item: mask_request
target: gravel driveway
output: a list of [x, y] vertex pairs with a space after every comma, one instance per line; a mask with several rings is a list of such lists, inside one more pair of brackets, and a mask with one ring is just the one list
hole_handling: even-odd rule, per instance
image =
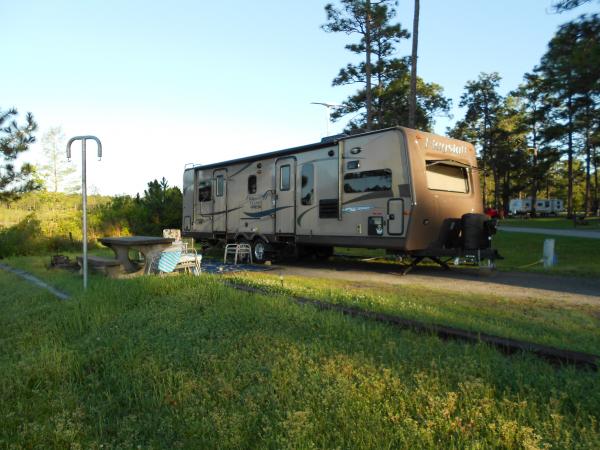
[[449, 291], [489, 294], [514, 298], [534, 298], [590, 305], [600, 307], [600, 280], [595, 279], [568, 277], [522, 272], [508, 272], [471, 269], [453, 269], [446, 271], [440, 268], [424, 266], [415, 268], [412, 272], [404, 276], [400, 274], [400, 266], [393, 264], [370, 263], [361, 261], [325, 262], [279, 263], [275, 269], [276, 273], [326, 279], [331, 279], [370, 283], [384, 283], [394, 285], [414, 285]]

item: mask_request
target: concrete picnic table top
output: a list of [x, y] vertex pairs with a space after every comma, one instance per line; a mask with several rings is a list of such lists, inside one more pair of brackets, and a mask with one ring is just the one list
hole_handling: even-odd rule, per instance
[[[137, 275], [146, 274], [150, 272], [152, 262], [154, 258], [173, 243], [176, 239], [151, 236], [128, 236], [126, 237], [109, 237], [98, 239], [102, 244], [112, 249], [115, 254], [116, 259], [120, 262], [126, 272], [131, 275]], [[137, 249], [144, 255], [144, 262], [141, 266], [139, 262], [130, 260], [129, 255], [129, 249]]]
[[171, 244], [175, 240], [172, 238], [168, 238], [152, 236], [127, 236], [125, 237], [107, 237], [99, 239], [100, 242], [105, 245], [112, 245], [135, 246], [142, 245]]

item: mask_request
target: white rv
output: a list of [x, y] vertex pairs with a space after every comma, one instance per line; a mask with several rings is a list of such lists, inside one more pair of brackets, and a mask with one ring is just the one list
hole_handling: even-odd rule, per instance
[[[559, 199], [547, 199], [539, 198], [536, 200], [535, 209], [536, 213], [543, 216], [550, 215], [557, 215], [560, 213], [564, 212], [564, 202]], [[511, 215], [529, 215], [532, 211], [532, 199], [529, 197], [522, 199], [511, 199], [509, 203], [509, 211]]]
[[410, 129], [397, 127], [356, 135], [327, 138], [318, 143], [217, 163], [185, 167], [183, 179], [183, 234], [207, 242], [243, 242], [251, 244], [254, 260], [263, 261], [270, 254], [282, 253], [330, 255], [334, 246], [382, 248], [395, 253], [409, 254], [417, 258], [459, 257], [468, 254], [492, 260], [496, 255], [489, 245], [492, 230], [483, 214], [475, 149], [469, 143]]

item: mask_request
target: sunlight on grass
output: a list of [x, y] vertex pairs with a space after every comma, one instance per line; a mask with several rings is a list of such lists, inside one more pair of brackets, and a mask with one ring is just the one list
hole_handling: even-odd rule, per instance
[[[600, 443], [599, 417], [600, 385], [598, 374], [568, 367], [556, 368], [526, 353], [507, 357], [487, 346], [442, 341], [437, 338], [295, 304], [285, 297], [248, 294], [225, 287], [216, 276], [146, 277], [129, 280], [114, 280], [93, 276], [88, 293], [82, 293], [78, 275], [45, 270], [42, 258], [24, 258], [11, 261], [61, 285], [74, 296], [65, 303], [9, 274], [0, 272], [0, 308], [0, 369], [3, 375], [0, 387], [0, 447], [70, 448], [215, 448], [402, 448], [461, 447], [597, 448]], [[492, 326], [496, 315], [498, 327], [520, 329], [520, 320], [530, 319], [531, 328], [539, 332], [546, 326], [555, 333], [564, 332], [565, 342], [598, 341], [597, 333], [590, 329], [571, 337], [576, 320], [590, 321], [587, 310], [558, 308], [555, 315], [548, 303], [442, 294], [418, 289], [382, 289], [350, 283], [320, 282], [285, 277], [284, 287], [295, 292], [321, 293], [336, 302], [350, 301], [374, 309], [404, 304], [407, 312], [452, 320], [482, 311], [473, 321]], [[255, 275], [255, 282], [268, 283], [271, 276]]]

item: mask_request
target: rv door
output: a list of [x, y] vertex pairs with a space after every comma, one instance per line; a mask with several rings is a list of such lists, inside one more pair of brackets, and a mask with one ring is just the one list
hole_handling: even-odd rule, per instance
[[296, 161], [293, 157], [277, 159], [275, 167], [276, 172], [275, 185], [276, 190], [274, 210], [275, 218], [275, 234], [291, 234], [295, 233], [295, 193], [296, 185], [295, 181]]
[[226, 232], [227, 220], [227, 183], [226, 179], [227, 171], [226, 169], [218, 169], [213, 172], [213, 219], [213, 233], [218, 232]]

